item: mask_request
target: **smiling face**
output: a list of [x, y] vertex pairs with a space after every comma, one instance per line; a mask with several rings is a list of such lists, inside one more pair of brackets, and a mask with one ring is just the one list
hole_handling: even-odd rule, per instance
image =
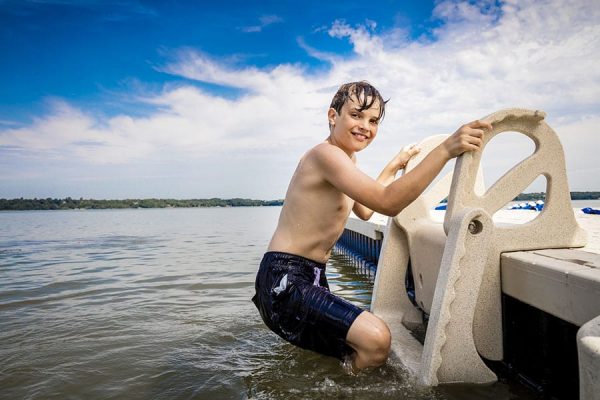
[[[329, 108], [328, 115], [330, 127], [330, 135], [328, 139], [330, 143], [339, 147], [343, 150], [350, 156], [355, 152], [362, 150], [368, 146], [376, 136], [381, 116], [380, 104], [378, 100], [374, 101], [370, 108], [361, 109], [362, 100], [353, 95], [344, 104], [339, 114], [334, 108]], [[367, 97], [367, 103], [370, 103], [371, 99]]]

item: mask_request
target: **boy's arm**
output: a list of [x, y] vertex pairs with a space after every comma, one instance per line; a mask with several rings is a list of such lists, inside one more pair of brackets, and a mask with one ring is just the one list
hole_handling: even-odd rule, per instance
[[[408, 160], [421, 151], [414, 144], [403, 147], [401, 150], [386, 166], [382, 171], [376, 180], [379, 183], [384, 186], [388, 186], [393, 182], [398, 171], [406, 167]], [[367, 220], [373, 215], [374, 211], [356, 201], [354, 203], [353, 210], [354, 214], [361, 219]]]
[[474, 121], [463, 126], [427, 155], [423, 161], [412, 170], [398, 179], [385, 186], [358, 170], [350, 158], [340, 148], [333, 146], [318, 146], [315, 150], [315, 159], [325, 178], [328, 182], [354, 200], [370, 209], [388, 216], [395, 216], [421, 194], [439, 173], [447, 161], [467, 151], [477, 150], [481, 147], [484, 129], [493, 129], [489, 123], [480, 121]]

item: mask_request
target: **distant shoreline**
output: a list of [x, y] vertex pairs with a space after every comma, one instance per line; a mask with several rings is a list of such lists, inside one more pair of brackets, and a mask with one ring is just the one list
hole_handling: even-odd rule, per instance
[[[73, 199], [68, 197], [63, 199], [52, 198], [38, 199], [26, 199], [22, 198], [14, 199], [0, 199], [0, 211], [55, 210], [100, 209], [134, 209], [143, 208], [147, 209], [156, 208], [199, 208], [222, 207], [254, 207], [277, 206], [283, 205], [283, 199], [275, 200], [261, 200], [237, 198], [229, 199], [214, 198], [206, 199], [129, 199], [117, 200]], [[592, 192], [570, 192], [571, 200], [595, 200], [600, 199], [600, 191]], [[517, 196], [513, 201], [545, 200], [545, 192], [538, 192], [534, 193], [523, 193]]]
[[16, 199], [0, 199], [0, 211], [52, 210], [102, 209], [134, 209], [143, 208], [147, 209], [156, 208], [198, 208], [221, 207], [249, 207], [281, 206], [284, 200], [260, 200], [236, 198], [228, 199], [213, 198], [208, 199], [142, 199], [107, 200], [85, 199], [73, 199], [68, 197], [63, 199], [48, 198], [44, 199], [26, 199], [22, 198]]
[[[600, 199], [600, 192], [594, 191], [578, 192], [574, 191], [570, 193], [571, 200], [596, 200]], [[545, 200], [546, 196], [545, 192], [535, 192], [533, 193], [522, 193], [515, 198], [514, 201], [522, 201], [541, 200]]]

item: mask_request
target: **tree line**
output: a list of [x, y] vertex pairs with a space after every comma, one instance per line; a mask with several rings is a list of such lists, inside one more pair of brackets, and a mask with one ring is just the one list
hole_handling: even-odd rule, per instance
[[[114, 209], [137, 208], [182, 208], [205, 207], [236, 207], [279, 206], [283, 205], [283, 200], [260, 200], [239, 198], [225, 199], [218, 198], [202, 199], [158, 199], [154, 198], [144, 199], [107, 200], [85, 199], [74, 199], [68, 197], [63, 199], [55, 198], [35, 199], [0, 199], [0, 210], [58, 210], [81, 209]], [[536, 192], [534, 193], [523, 193], [515, 197], [514, 201], [526, 201], [545, 200], [545, 192]], [[600, 192], [571, 192], [571, 200], [589, 200], [600, 199]]]
[[[600, 199], [600, 192], [570, 192], [571, 200], [593, 200]], [[522, 193], [515, 198], [514, 201], [526, 201], [545, 200], [546, 196], [545, 192], [539, 192], [535, 193]]]
[[86, 199], [74, 199], [68, 197], [63, 199], [53, 198], [37, 199], [39, 198], [29, 199], [20, 198], [16, 199], [0, 199], [0, 210], [55, 210], [90, 209], [114, 209], [137, 208], [182, 208], [205, 207], [216, 207], [281, 206], [284, 200], [259, 200], [238, 198], [226, 199], [215, 198], [205, 199], [154, 199], [156, 198], [144, 199], [106, 200]]

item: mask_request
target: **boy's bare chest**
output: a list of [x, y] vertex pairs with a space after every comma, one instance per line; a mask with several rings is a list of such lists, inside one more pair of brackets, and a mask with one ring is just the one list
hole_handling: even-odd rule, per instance
[[332, 223], [331, 219], [346, 218], [350, 212], [353, 205], [354, 201], [330, 183], [325, 180], [318, 169], [313, 167], [310, 162], [306, 162], [299, 165], [291, 182], [288, 194], [297, 199], [303, 199], [299, 202], [312, 211], [311, 214], [318, 215], [324, 220], [328, 220]]
[[321, 191], [320, 200], [319, 202], [323, 210], [333, 218], [337, 219], [340, 218], [346, 218], [350, 212], [354, 203], [354, 201], [346, 195], [333, 187]]

